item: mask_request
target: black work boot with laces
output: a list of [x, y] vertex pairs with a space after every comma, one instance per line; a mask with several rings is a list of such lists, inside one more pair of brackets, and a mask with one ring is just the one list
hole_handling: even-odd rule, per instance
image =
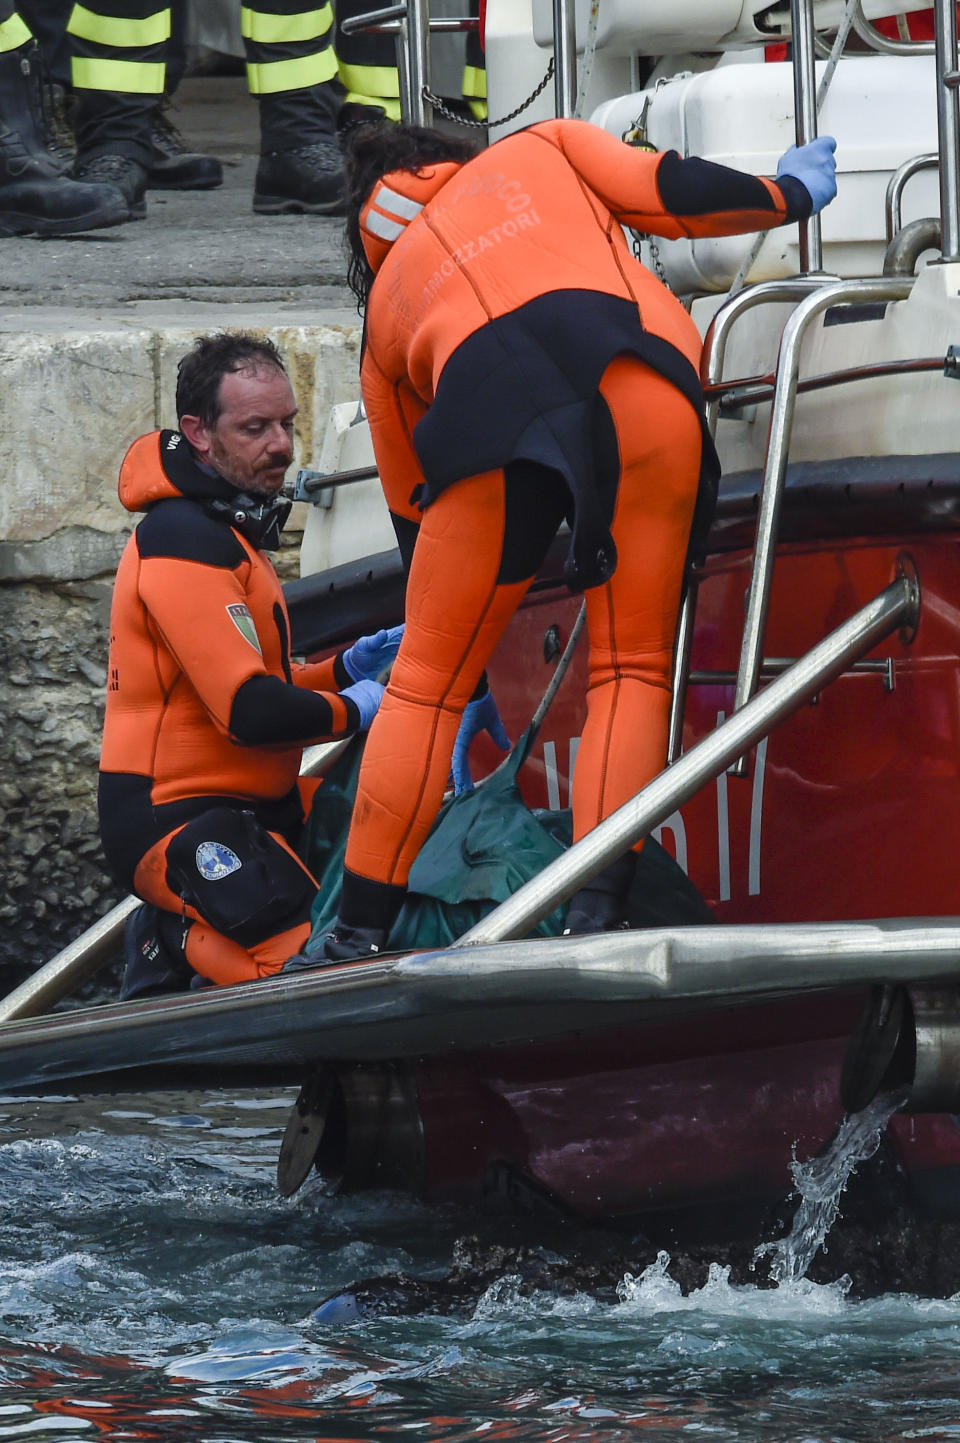
[[223, 166], [216, 157], [191, 151], [161, 106], [157, 112], [151, 128], [153, 153], [147, 174], [147, 189], [199, 190], [219, 187], [223, 182]]
[[132, 220], [144, 219], [146, 215], [145, 191], [147, 182], [147, 169], [132, 157], [116, 153], [103, 153], [89, 158], [78, 156], [73, 169], [73, 179], [83, 184], [93, 186], [110, 185], [122, 194], [127, 207], [127, 219]]
[[119, 224], [128, 219], [128, 208], [120, 192], [110, 184], [83, 185], [63, 175], [59, 165], [46, 149], [47, 138], [40, 109], [39, 47], [32, 41], [17, 49], [0, 53], [0, 236], [20, 235], [59, 236]]
[[288, 214], [341, 215], [345, 213], [345, 175], [341, 151], [335, 140], [331, 138], [317, 140], [298, 149], [262, 152], [256, 176], [253, 203], [254, 211], [261, 214]]

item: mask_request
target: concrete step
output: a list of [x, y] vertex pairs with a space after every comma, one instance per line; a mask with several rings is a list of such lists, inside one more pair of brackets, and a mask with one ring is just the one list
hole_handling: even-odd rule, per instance
[[241, 75], [188, 79], [181, 88], [173, 117], [191, 147], [217, 155], [225, 164], [225, 185], [207, 192], [149, 192], [147, 220], [49, 242], [20, 237], [0, 240], [0, 567], [0, 580], [66, 580], [99, 575], [113, 568], [131, 519], [116, 501], [116, 476], [125, 449], [136, 436], [158, 425], [172, 425], [176, 363], [196, 335], [226, 327], [268, 334], [285, 354], [299, 400], [298, 462], [314, 465], [331, 405], [356, 397], [360, 324], [346, 281], [342, 221], [331, 217], [255, 216], [250, 207], [259, 142], [256, 106]]

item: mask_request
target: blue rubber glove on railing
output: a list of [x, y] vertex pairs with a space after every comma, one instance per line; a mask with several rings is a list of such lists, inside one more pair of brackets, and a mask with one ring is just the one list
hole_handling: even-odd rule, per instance
[[778, 163], [777, 178], [788, 175], [800, 182], [809, 194], [812, 204], [812, 213], [817, 215], [837, 194], [835, 150], [836, 142], [833, 137], [824, 135], [802, 146], [793, 146], [785, 152]]
[[488, 690], [484, 695], [468, 703], [464, 711], [453, 749], [451, 771], [456, 796], [473, 789], [468, 757], [470, 746], [474, 738], [484, 731], [488, 732], [495, 744], [503, 751], [509, 751], [510, 742], [491, 691]]
[[374, 681], [395, 658], [405, 629], [402, 624], [360, 638], [341, 654], [341, 662], [354, 683], [366, 678]]
[[338, 695], [354, 702], [360, 713], [359, 731], [364, 731], [368, 729], [378, 709], [384, 693], [384, 687], [376, 681], [364, 678], [343, 689]]

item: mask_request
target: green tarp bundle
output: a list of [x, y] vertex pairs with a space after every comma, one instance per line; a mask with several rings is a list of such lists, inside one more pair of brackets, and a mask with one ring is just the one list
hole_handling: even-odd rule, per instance
[[[572, 840], [570, 811], [532, 811], [523, 802], [516, 779], [535, 737], [529, 729], [500, 769], [478, 787], [446, 802], [411, 871], [407, 898], [387, 941], [390, 951], [445, 947], [464, 933], [564, 851]], [[318, 790], [300, 851], [320, 885], [312, 911], [312, 935], [305, 949], [308, 954], [337, 916], [343, 859], [362, 751], [362, 738], [357, 738], [337, 761]], [[676, 861], [652, 839], [648, 839], [641, 855], [629, 901], [629, 917], [632, 927], [704, 924], [715, 920], [703, 900]], [[531, 935], [555, 936], [563, 930], [566, 904], [540, 923]]]

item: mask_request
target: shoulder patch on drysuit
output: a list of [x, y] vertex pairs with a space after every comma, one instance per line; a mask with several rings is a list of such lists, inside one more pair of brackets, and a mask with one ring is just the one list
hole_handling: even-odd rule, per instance
[[227, 612], [237, 629], [247, 642], [262, 656], [262, 648], [260, 644], [253, 617], [248, 606], [243, 603], [231, 603], [226, 606]]

